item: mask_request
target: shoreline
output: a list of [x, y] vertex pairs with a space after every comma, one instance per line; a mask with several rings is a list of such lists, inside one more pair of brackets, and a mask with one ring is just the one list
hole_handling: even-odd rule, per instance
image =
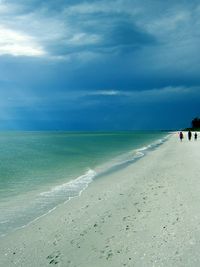
[[200, 262], [199, 252], [200, 234], [200, 218], [199, 197], [200, 184], [198, 175], [200, 170], [198, 162], [198, 156], [200, 145], [200, 141], [192, 142], [185, 140], [180, 144], [177, 134], [173, 134], [163, 145], [147, 154], [138, 161], [114, 173], [106, 175], [98, 179], [82, 192], [81, 196], [73, 199], [67, 203], [59, 205], [55, 210], [26, 227], [1, 238], [0, 249], [0, 261], [3, 266], [47, 266], [51, 265], [75, 267], [134, 266], [198, 266]]
[[[159, 138], [158, 139], [146, 144], [143, 146], [129, 150], [111, 159], [106, 163], [99, 165], [92, 169], [88, 169], [86, 172], [79, 176], [62, 184], [55, 185], [51, 188], [49, 190], [40, 192], [39, 190], [35, 192], [35, 200], [40, 198], [44, 198], [43, 201], [47, 198], [47, 200], [52, 197], [52, 200], [58, 194], [59, 196], [59, 192], [64, 191], [66, 196], [59, 201], [54, 203], [56, 205], [48, 208], [42, 214], [38, 214], [33, 218], [23, 224], [17, 226], [4, 233], [0, 232], [0, 238], [5, 236], [29, 225], [38, 220], [42, 217], [47, 215], [55, 209], [60, 205], [69, 201], [74, 198], [79, 197], [83, 191], [87, 190], [88, 186], [95, 181], [95, 180], [121, 170], [138, 161], [139, 160], [152, 150], [156, 149], [165, 142], [169, 138], [170, 134], [166, 132], [166, 135]], [[72, 193], [71, 192], [71, 187], [73, 188]]]

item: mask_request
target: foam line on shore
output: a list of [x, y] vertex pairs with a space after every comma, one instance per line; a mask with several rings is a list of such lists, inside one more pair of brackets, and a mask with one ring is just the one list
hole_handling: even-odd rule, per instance
[[153, 266], [157, 267], [162, 266], [169, 267], [174, 266], [181, 267], [200, 266], [199, 247], [200, 238], [199, 231], [200, 212], [199, 207], [200, 195], [199, 197], [200, 186], [198, 174], [200, 170], [198, 157], [200, 144], [199, 140], [192, 142], [185, 140], [180, 143], [176, 134], [160, 147], [149, 153], [135, 164], [130, 164], [127, 168], [123, 168], [117, 172], [108, 175], [103, 179], [99, 179], [88, 187], [82, 194], [66, 204], [60, 205], [52, 212], [24, 228], [3, 238], [0, 244], [1, 266], [19, 266], [24, 267], [47, 266], [51, 265], [84, 267], [88, 266], [103, 267], [110, 267], [133, 266], [140, 267]]
[[[134, 163], [144, 156], [150, 151], [157, 148], [161, 145], [168, 139], [170, 135], [168, 135], [163, 138], [155, 141], [148, 145], [124, 154], [121, 156], [114, 159], [106, 165], [100, 166], [94, 170], [90, 169], [87, 170], [86, 173], [80, 176], [75, 179], [63, 184], [52, 187], [49, 191], [45, 191], [40, 193], [34, 203], [32, 203], [32, 208], [29, 215], [33, 217], [32, 213], [31, 213], [33, 209], [38, 207], [43, 208], [44, 211], [38, 210], [38, 214], [39, 215], [27, 222], [24, 222], [21, 226], [17, 225], [14, 230], [14, 231], [18, 229], [23, 228], [38, 220], [40, 218], [46, 215], [55, 210], [58, 205], [65, 203], [76, 197], [80, 196], [84, 190], [86, 190], [90, 183], [97, 179], [101, 178], [101, 177], [112, 173], [120, 170]], [[6, 236], [4, 234], [0, 236]]]

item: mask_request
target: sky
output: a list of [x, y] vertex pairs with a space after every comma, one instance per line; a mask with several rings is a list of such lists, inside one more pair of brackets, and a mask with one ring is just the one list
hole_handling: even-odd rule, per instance
[[200, 2], [195, 0], [102, 0], [98, 1], [62, 0], [0, 0], [0, 130], [68, 130], [72, 131], [113, 130], [144, 130], [179, 129], [190, 126], [191, 119], [200, 115], [200, 10]]

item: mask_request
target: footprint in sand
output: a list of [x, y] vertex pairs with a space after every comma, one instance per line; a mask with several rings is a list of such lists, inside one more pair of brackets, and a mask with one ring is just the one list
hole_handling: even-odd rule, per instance
[[47, 256], [48, 261], [49, 259], [49, 264], [57, 265], [60, 261], [60, 257], [61, 255], [60, 251], [55, 251], [57, 252], [54, 252], [51, 254]]
[[112, 257], [114, 254], [113, 255], [112, 250], [110, 250], [107, 255], [106, 259], [109, 260], [111, 257], [112, 259]]

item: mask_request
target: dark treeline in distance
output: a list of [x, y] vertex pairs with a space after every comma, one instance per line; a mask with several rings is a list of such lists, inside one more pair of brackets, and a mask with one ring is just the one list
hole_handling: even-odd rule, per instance
[[200, 118], [199, 117], [195, 117], [191, 122], [191, 128], [187, 128], [183, 130], [187, 130], [200, 131]]
[[200, 118], [197, 117], [193, 119], [192, 122], [192, 129], [200, 129]]

